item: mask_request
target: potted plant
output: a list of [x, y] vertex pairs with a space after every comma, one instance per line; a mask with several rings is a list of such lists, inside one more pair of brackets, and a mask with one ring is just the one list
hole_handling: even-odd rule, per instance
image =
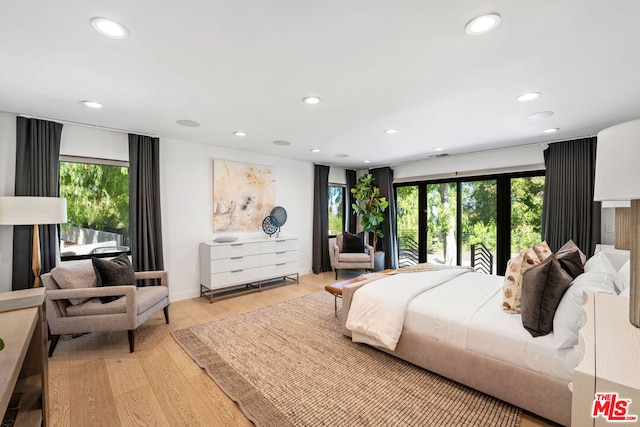
[[355, 213], [361, 217], [361, 225], [363, 230], [373, 235], [373, 241], [375, 269], [381, 271], [384, 267], [384, 252], [377, 250], [377, 246], [378, 238], [385, 237], [380, 228], [381, 224], [384, 220], [383, 213], [387, 207], [388, 203], [385, 197], [381, 196], [379, 188], [373, 184], [373, 176], [369, 173], [359, 178], [354, 188], [350, 190], [355, 200], [352, 206]]

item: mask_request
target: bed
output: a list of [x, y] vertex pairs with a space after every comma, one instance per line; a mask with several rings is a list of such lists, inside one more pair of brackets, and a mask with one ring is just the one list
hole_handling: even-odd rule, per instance
[[[571, 386], [573, 370], [579, 358], [578, 333], [582, 295], [583, 291], [617, 293], [613, 283], [618, 274], [625, 275], [624, 267], [619, 273], [601, 253], [593, 261], [581, 279], [576, 278], [564, 294], [554, 321], [567, 323], [569, 327], [555, 325], [559, 332], [534, 338], [522, 325], [521, 315], [506, 313], [502, 308], [504, 277], [487, 275], [462, 269], [450, 269], [434, 271], [414, 271], [403, 274], [373, 274], [354, 279], [343, 287], [342, 332], [356, 341], [372, 345], [395, 356], [517, 406], [563, 425], [571, 425]], [[398, 321], [390, 306], [406, 304], [405, 313], [400, 313], [400, 329], [394, 343], [395, 326], [388, 327]], [[362, 320], [362, 300], [366, 297], [373, 316]], [[397, 297], [398, 289], [409, 288], [404, 297]], [[567, 343], [558, 345], [560, 337]]]

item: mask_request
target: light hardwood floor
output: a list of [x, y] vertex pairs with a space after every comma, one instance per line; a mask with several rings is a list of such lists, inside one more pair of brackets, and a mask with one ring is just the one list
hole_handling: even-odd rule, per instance
[[[162, 311], [136, 330], [136, 353], [129, 353], [126, 332], [94, 333], [69, 340], [61, 340], [49, 362], [50, 418], [52, 426], [184, 426], [252, 426], [240, 410], [194, 362], [183, 352], [170, 335], [172, 331], [242, 313], [284, 301], [324, 289], [325, 284], [335, 282], [333, 273], [300, 276], [300, 283], [287, 285], [210, 303], [204, 297], [175, 302], [170, 305], [170, 325], [165, 324]], [[555, 425], [525, 412], [521, 427]]]

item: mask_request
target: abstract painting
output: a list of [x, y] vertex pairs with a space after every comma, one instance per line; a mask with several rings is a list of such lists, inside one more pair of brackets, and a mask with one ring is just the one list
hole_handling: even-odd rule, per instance
[[214, 159], [213, 176], [213, 193], [214, 209], [213, 213], [214, 231], [246, 231], [259, 230], [263, 220], [268, 215], [275, 204], [275, 180], [271, 166], [250, 164], [218, 159]]

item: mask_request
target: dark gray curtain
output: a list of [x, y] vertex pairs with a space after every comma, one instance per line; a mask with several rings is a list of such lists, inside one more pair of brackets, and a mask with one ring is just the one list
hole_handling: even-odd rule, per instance
[[312, 271], [316, 274], [332, 270], [329, 251], [328, 234], [328, 186], [329, 166], [320, 165], [316, 164], [314, 178], [314, 202], [313, 227]]
[[384, 237], [380, 240], [382, 245], [382, 249], [385, 253], [385, 269], [396, 269], [398, 265], [397, 226], [396, 217], [396, 207], [395, 192], [393, 186], [393, 170], [387, 166], [382, 168], [372, 169], [369, 172], [373, 175], [375, 185], [379, 187], [381, 195], [385, 197], [389, 204], [383, 214], [384, 220], [381, 227]]
[[554, 252], [571, 238], [588, 257], [594, 253], [596, 243], [600, 243], [601, 227], [601, 203], [593, 202], [597, 137], [592, 137], [551, 144], [544, 152], [546, 171], [543, 205], [542, 224], [542, 232], [543, 238]]
[[130, 223], [131, 251], [133, 264], [135, 271], [151, 271], [164, 269], [163, 256], [159, 169], [159, 139], [148, 136], [129, 134], [130, 192]]
[[356, 233], [357, 229], [357, 216], [352, 208], [354, 201], [352, 198], [351, 189], [355, 187], [356, 183], [356, 170], [346, 169], [346, 195], [345, 206], [346, 210], [345, 215], [345, 230], [351, 233]]
[[[59, 171], [58, 167], [62, 124], [43, 120], [17, 117], [15, 196], [28, 196], [59, 197]], [[33, 244], [33, 226], [14, 226], [13, 243], [13, 262], [12, 289], [16, 290], [29, 288], [33, 286], [34, 277], [31, 267]], [[41, 259], [41, 274], [47, 273], [56, 265], [58, 238], [58, 225], [39, 225], [39, 232]]]

